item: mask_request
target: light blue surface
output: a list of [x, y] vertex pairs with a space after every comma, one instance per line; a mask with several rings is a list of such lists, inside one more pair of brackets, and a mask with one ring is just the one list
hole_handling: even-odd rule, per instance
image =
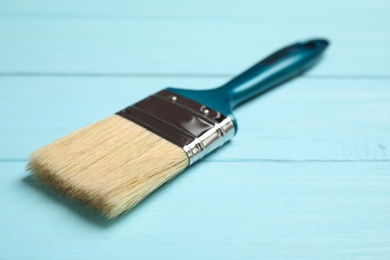
[[[1, 1], [0, 6], [0, 203], [0, 259], [338, 259], [390, 259], [390, 35], [388, 30], [390, 5], [389, 1], [228, 1], [220, 2], [198, 1], [190, 3], [171, 0], [132, 4], [123, 1]], [[148, 95], [168, 86], [206, 89], [219, 85], [279, 47], [296, 41], [320, 36], [332, 39], [332, 44], [321, 63], [307, 74], [237, 109], [235, 113], [240, 129], [233, 141], [195, 165], [153, 194], [133, 210], [118, 220], [107, 222], [91, 211], [60, 197], [32, 180], [24, 169], [28, 154], [33, 150], [71, 131], [100, 119]]]

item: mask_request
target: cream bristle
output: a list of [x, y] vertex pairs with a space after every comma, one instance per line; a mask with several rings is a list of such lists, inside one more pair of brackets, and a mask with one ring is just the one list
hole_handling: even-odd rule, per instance
[[184, 150], [159, 136], [132, 122], [117, 115], [112, 115], [96, 123], [78, 130], [39, 149], [31, 154], [27, 168], [44, 183], [52, 187], [60, 193], [99, 211], [108, 218], [113, 218], [132, 208], [150, 193], [185, 169], [189, 164], [188, 158]]

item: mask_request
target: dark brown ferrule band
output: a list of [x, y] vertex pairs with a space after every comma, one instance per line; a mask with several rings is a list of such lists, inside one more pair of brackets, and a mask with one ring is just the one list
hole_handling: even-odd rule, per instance
[[163, 90], [141, 101], [118, 112], [117, 114], [136, 123], [167, 140], [183, 148], [188, 156], [191, 164], [222, 145], [233, 137], [234, 133], [234, 126], [231, 118], [194, 101], [176, 94], [167, 90]]

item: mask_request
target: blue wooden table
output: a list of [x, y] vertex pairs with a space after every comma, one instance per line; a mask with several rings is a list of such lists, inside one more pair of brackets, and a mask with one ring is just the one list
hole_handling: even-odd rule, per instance
[[[0, 2], [0, 259], [286, 259], [295, 258], [318, 259], [390, 259], [390, 1], [374, 1], [254, 1], [136, 1], [29, 1], [18, 0]], [[217, 86], [276, 49], [292, 42], [320, 36], [330, 39], [332, 44], [321, 62], [310, 72], [239, 108], [236, 113], [240, 129], [233, 141], [165, 185], [129, 213], [114, 221], [106, 221], [93, 212], [63, 198], [37, 183], [24, 169], [31, 151], [73, 130], [98, 120], [167, 86], [206, 88]]]

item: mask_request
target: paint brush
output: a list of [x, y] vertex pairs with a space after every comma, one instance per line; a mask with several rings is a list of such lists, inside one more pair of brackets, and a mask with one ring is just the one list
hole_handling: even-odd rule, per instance
[[60, 193], [89, 207], [97, 210], [107, 218], [114, 218], [138, 204], [144, 198], [163, 184], [203, 157], [229, 141], [237, 133], [237, 122], [231, 111], [238, 105], [273, 88], [305, 71], [314, 65], [328, 45], [328, 41], [320, 38], [293, 44], [274, 53], [220, 87], [208, 90], [191, 90], [175, 88], [167, 88], [136, 103], [98, 122], [80, 129], [41, 148], [32, 153], [27, 168], [40, 180]]

